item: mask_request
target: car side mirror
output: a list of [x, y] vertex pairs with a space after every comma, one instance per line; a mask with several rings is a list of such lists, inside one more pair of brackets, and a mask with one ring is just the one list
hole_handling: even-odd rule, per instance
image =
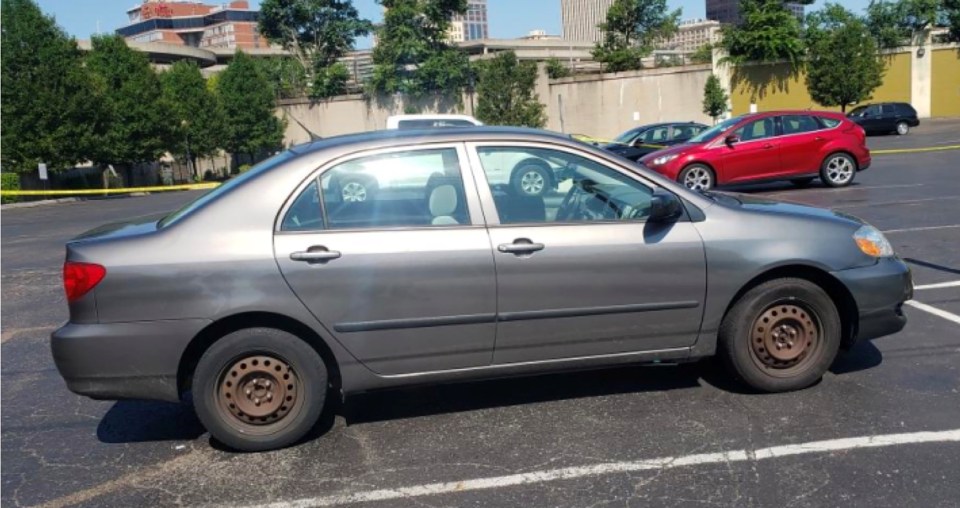
[[725, 143], [729, 146], [733, 147], [732, 146], [741, 141], [739, 137], [737, 135], [731, 134], [732, 135], [728, 135], [725, 139]]
[[665, 223], [674, 222], [682, 216], [683, 212], [682, 204], [677, 196], [671, 193], [661, 189], [657, 189], [653, 194], [651, 200], [649, 222]]

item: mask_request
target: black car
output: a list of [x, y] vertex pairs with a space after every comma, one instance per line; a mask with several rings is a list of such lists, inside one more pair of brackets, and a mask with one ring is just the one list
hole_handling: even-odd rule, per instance
[[663, 123], [640, 126], [625, 132], [616, 138], [614, 142], [603, 145], [601, 147], [633, 161], [637, 161], [645, 155], [673, 145], [684, 143], [709, 128], [705, 125], [692, 122], [684, 123]]
[[861, 126], [868, 134], [879, 134], [896, 133], [900, 135], [906, 135], [912, 127], [920, 125], [916, 110], [909, 104], [892, 102], [890, 103], [883, 103], [862, 105], [855, 108], [847, 115], [851, 120]]

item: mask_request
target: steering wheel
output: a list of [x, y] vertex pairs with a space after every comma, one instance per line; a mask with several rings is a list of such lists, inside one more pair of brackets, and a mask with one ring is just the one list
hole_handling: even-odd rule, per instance
[[575, 181], [571, 188], [566, 195], [559, 206], [556, 217], [556, 221], [564, 221], [570, 219], [572, 216], [574, 211], [572, 205], [574, 196], [584, 191], [580, 188], [580, 183]]

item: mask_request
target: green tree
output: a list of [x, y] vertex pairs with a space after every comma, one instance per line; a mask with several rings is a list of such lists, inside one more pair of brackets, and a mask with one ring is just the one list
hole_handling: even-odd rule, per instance
[[703, 113], [709, 116], [716, 122], [718, 118], [728, 111], [728, 106], [729, 96], [723, 88], [719, 78], [712, 73], [708, 78], [704, 88]]
[[546, 68], [548, 76], [552, 79], [558, 79], [568, 77], [573, 74], [572, 70], [556, 57], [551, 57], [546, 62]]
[[[728, 55], [725, 59], [735, 64], [741, 64], [747, 62], [773, 62], [787, 60], [796, 67], [802, 64], [804, 53], [801, 24], [797, 17], [784, 6], [782, 0], [741, 0], [742, 23], [738, 25], [729, 25], [722, 28], [721, 46], [725, 49]], [[813, 3], [808, 0], [799, 3]]]
[[260, 8], [259, 31], [268, 39], [278, 43], [293, 53], [304, 70], [310, 83], [311, 96], [315, 98], [325, 98], [344, 93], [346, 82], [339, 79], [345, 67], [333, 68], [346, 53], [353, 49], [357, 38], [367, 35], [372, 30], [372, 24], [367, 20], [361, 19], [351, 0], [264, 0]]
[[266, 152], [281, 148], [286, 124], [275, 116], [275, 98], [269, 82], [262, 73], [260, 67], [252, 58], [241, 51], [237, 51], [227, 68], [220, 74], [217, 84], [217, 91], [227, 119], [223, 148], [235, 156], [241, 154], [254, 158]]
[[713, 45], [709, 43], [697, 48], [689, 57], [691, 63], [696, 64], [703, 64], [712, 63], [713, 59]]
[[882, 82], [884, 66], [877, 54], [877, 47], [865, 23], [857, 17], [838, 4], [827, 4], [824, 10], [811, 17], [806, 36], [809, 52], [806, 83], [811, 97], [820, 104], [829, 107], [838, 106], [845, 112], [847, 106], [869, 99], [872, 93]]
[[538, 71], [535, 62], [519, 62], [513, 50], [497, 54], [493, 59], [480, 62], [477, 66], [478, 79], [477, 88], [478, 99], [477, 117], [486, 124], [495, 125], [508, 125], [541, 128], [546, 123], [545, 106], [539, 101], [539, 97], [535, 92]]
[[944, 0], [944, 21], [949, 29], [948, 40], [954, 42], [960, 42], [960, 0]]
[[[960, 0], [872, 0], [868, 6], [866, 23], [871, 34], [881, 49], [890, 49], [911, 44], [923, 44], [928, 31], [933, 27], [943, 25], [957, 27], [960, 22]], [[947, 39], [960, 40], [960, 29], [954, 27]]]
[[179, 61], [174, 63], [170, 70], [162, 74], [163, 93], [170, 112], [169, 121], [173, 130], [169, 152], [189, 159], [196, 171], [198, 159], [213, 155], [222, 147], [227, 124], [218, 96], [210, 90], [196, 63], [189, 61]]
[[602, 63], [607, 71], [616, 72], [642, 68], [641, 59], [651, 54], [658, 40], [669, 38], [676, 33], [679, 20], [682, 13], [681, 8], [668, 13], [666, 0], [615, 0], [607, 12], [605, 21], [598, 26], [604, 33], [604, 39], [593, 51], [594, 58]]
[[0, 79], [0, 93], [2, 104], [2, 164], [4, 170], [24, 173], [36, 170], [38, 163], [44, 162], [54, 171], [86, 160], [94, 132], [100, 128], [100, 106], [89, 75], [82, 66], [82, 55], [74, 40], [70, 38], [30, 0], [2, 0], [2, 73]]
[[866, 10], [867, 14], [866, 21], [869, 32], [880, 49], [889, 49], [899, 47], [908, 43], [910, 35], [900, 24], [900, 8], [897, 1], [871, 0]]
[[377, 0], [385, 8], [384, 21], [376, 30], [378, 42], [373, 52], [374, 71], [368, 87], [372, 92], [387, 94], [403, 93], [417, 98], [430, 94], [456, 95], [470, 83], [471, 73], [468, 57], [458, 48], [450, 45], [448, 38], [449, 20], [453, 14], [464, 14], [467, 6], [467, 0]]
[[92, 49], [86, 58], [86, 65], [93, 76], [102, 102], [101, 106], [105, 121], [104, 128], [97, 136], [95, 146], [91, 152], [91, 160], [103, 165], [112, 164], [127, 170], [134, 164], [157, 160], [167, 151], [173, 127], [163, 97], [160, 79], [151, 67], [146, 54], [129, 48], [122, 37], [115, 35], [92, 37]]
[[284, 99], [302, 97], [308, 95], [310, 87], [306, 71], [297, 59], [290, 57], [277, 57], [258, 58], [256, 62], [260, 65], [261, 71], [269, 81], [275, 97], [279, 99]]

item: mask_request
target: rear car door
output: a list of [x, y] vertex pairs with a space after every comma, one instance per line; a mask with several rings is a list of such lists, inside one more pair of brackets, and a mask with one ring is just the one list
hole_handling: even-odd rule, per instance
[[786, 115], [779, 117], [782, 135], [779, 139], [782, 173], [785, 176], [814, 175], [818, 173], [822, 159], [821, 150], [828, 141], [829, 134], [814, 115], [796, 115]]
[[[494, 252], [498, 285], [498, 321], [494, 363], [499, 364], [686, 348], [696, 341], [703, 313], [706, 283], [704, 246], [698, 233], [690, 221], [662, 224], [646, 223], [654, 185], [619, 167], [568, 147], [534, 144], [480, 143], [468, 145]], [[557, 189], [538, 197], [523, 196], [485, 179], [484, 152], [511, 151], [539, 157], [549, 164], [565, 168]]]
[[776, 124], [774, 117], [766, 117], [751, 121], [735, 130], [732, 134], [740, 140], [731, 144], [726, 144], [724, 139], [718, 140], [715, 150], [719, 150], [720, 169], [723, 183], [731, 183], [777, 177], [781, 172], [780, 141], [777, 137]]
[[[466, 155], [462, 144], [440, 144], [367, 152], [323, 169], [296, 190], [282, 212], [274, 237], [276, 260], [288, 284], [329, 333], [370, 369], [384, 376], [489, 365], [495, 336], [496, 293], [494, 263], [472, 177], [464, 180]], [[373, 182], [363, 199], [343, 191], [343, 182]]]

